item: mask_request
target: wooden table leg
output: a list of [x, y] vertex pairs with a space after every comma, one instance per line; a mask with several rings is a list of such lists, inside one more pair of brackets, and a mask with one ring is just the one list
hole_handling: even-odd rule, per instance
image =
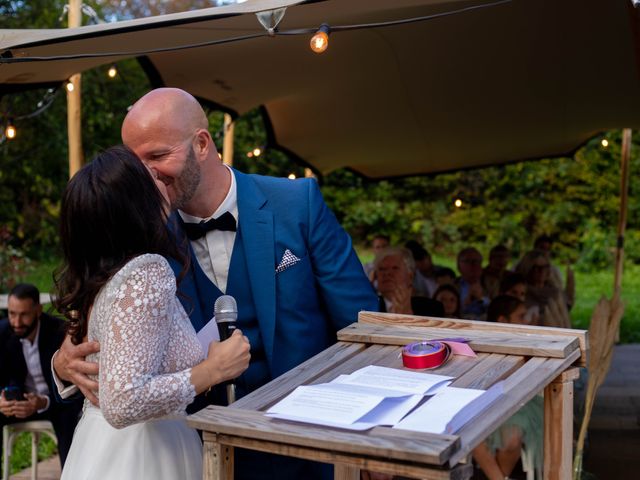
[[572, 478], [573, 428], [573, 381], [578, 378], [579, 372], [577, 368], [570, 368], [564, 372], [545, 388], [544, 395], [544, 480], [563, 480]]
[[359, 468], [351, 466], [346, 465], [342, 465], [336, 464], [334, 467], [334, 480], [360, 480], [360, 472]]
[[234, 476], [234, 451], [233, 447], [223, 445], [218, 442], [217, 435], [205, 432], [203, 434], [203, 480], [233, 480]]

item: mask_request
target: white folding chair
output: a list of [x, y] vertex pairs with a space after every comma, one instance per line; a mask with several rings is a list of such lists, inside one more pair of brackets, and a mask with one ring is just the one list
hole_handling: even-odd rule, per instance
[[12, 450], [17, 435], [23, 432], [30, 432], [32, 441], [32, 449], [31, 451], [32, 461], [31, 480], [37, 480], [37, 470], [38, 460], [37, 456], [39, 440], [41, 434], [45, 434], [51, 437], [57, 446], [57, 440], [51, 422], [44, 420], [38, 420], [5, 425], [3, 429], [3, 480], [9, 480], [9, 467]]

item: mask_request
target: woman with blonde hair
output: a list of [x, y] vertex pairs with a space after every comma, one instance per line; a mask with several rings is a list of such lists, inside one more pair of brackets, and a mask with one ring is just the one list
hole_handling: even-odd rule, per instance
[[571, 328], [571, 321], [564, 293], [551, 281], [550, 274], [551, 265], [548, 258], [543, 250], [533, 250], [526, 253], [516, 267], [516, 272], [524, 276], [527, 282], [527, 289], [525, 302], [528, 308], [536, 304], [539, 308], [540, 314], [539, 325], [554, 327]]

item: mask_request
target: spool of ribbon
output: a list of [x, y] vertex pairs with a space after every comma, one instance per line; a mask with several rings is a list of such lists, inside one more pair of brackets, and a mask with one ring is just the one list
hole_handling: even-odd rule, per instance
[[415, 369], [431, 369], [436, 368], [444, 364], [448, 359], [451, 353], [451, 348], [445, 343], [437, 341], [422, 341], [409, 344], [403, 347], [402, 352], [403, 365], [408, 368]]

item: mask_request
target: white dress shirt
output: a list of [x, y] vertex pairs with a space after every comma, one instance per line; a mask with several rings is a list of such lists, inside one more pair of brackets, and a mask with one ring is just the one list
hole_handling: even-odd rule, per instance
[[[224, 293], [226, 293], [230, 262], [236, 235], [236, 231], [227, 231], [211, 230], [204, 236], [191, 242], [194, 253], [200, 266], [209, 279]], [[231, 185], [225, 198], [216, 211], [210, 217], [204, 218], [193, 216], [179, 210], [178, 212], [185, 223], [197, 223], [219, 217], [226, 212], [231, 213], [238, 224], [237, 188], [234, 174], [232, 169], [225, 165], [229, 170], [231, 177]]]
[[25, 390], [45, 397], [47, 402], [45, 408], [38, 410], [38, 414], [45, 411], [49, 408], [49, 390], [43, 374], [38, 346], [40, 327], [40, 323], [37, 324], [36, 333], [33, 343], [27, 339], [20, 339], [23, 353], [28, 372], [25, 381]]

